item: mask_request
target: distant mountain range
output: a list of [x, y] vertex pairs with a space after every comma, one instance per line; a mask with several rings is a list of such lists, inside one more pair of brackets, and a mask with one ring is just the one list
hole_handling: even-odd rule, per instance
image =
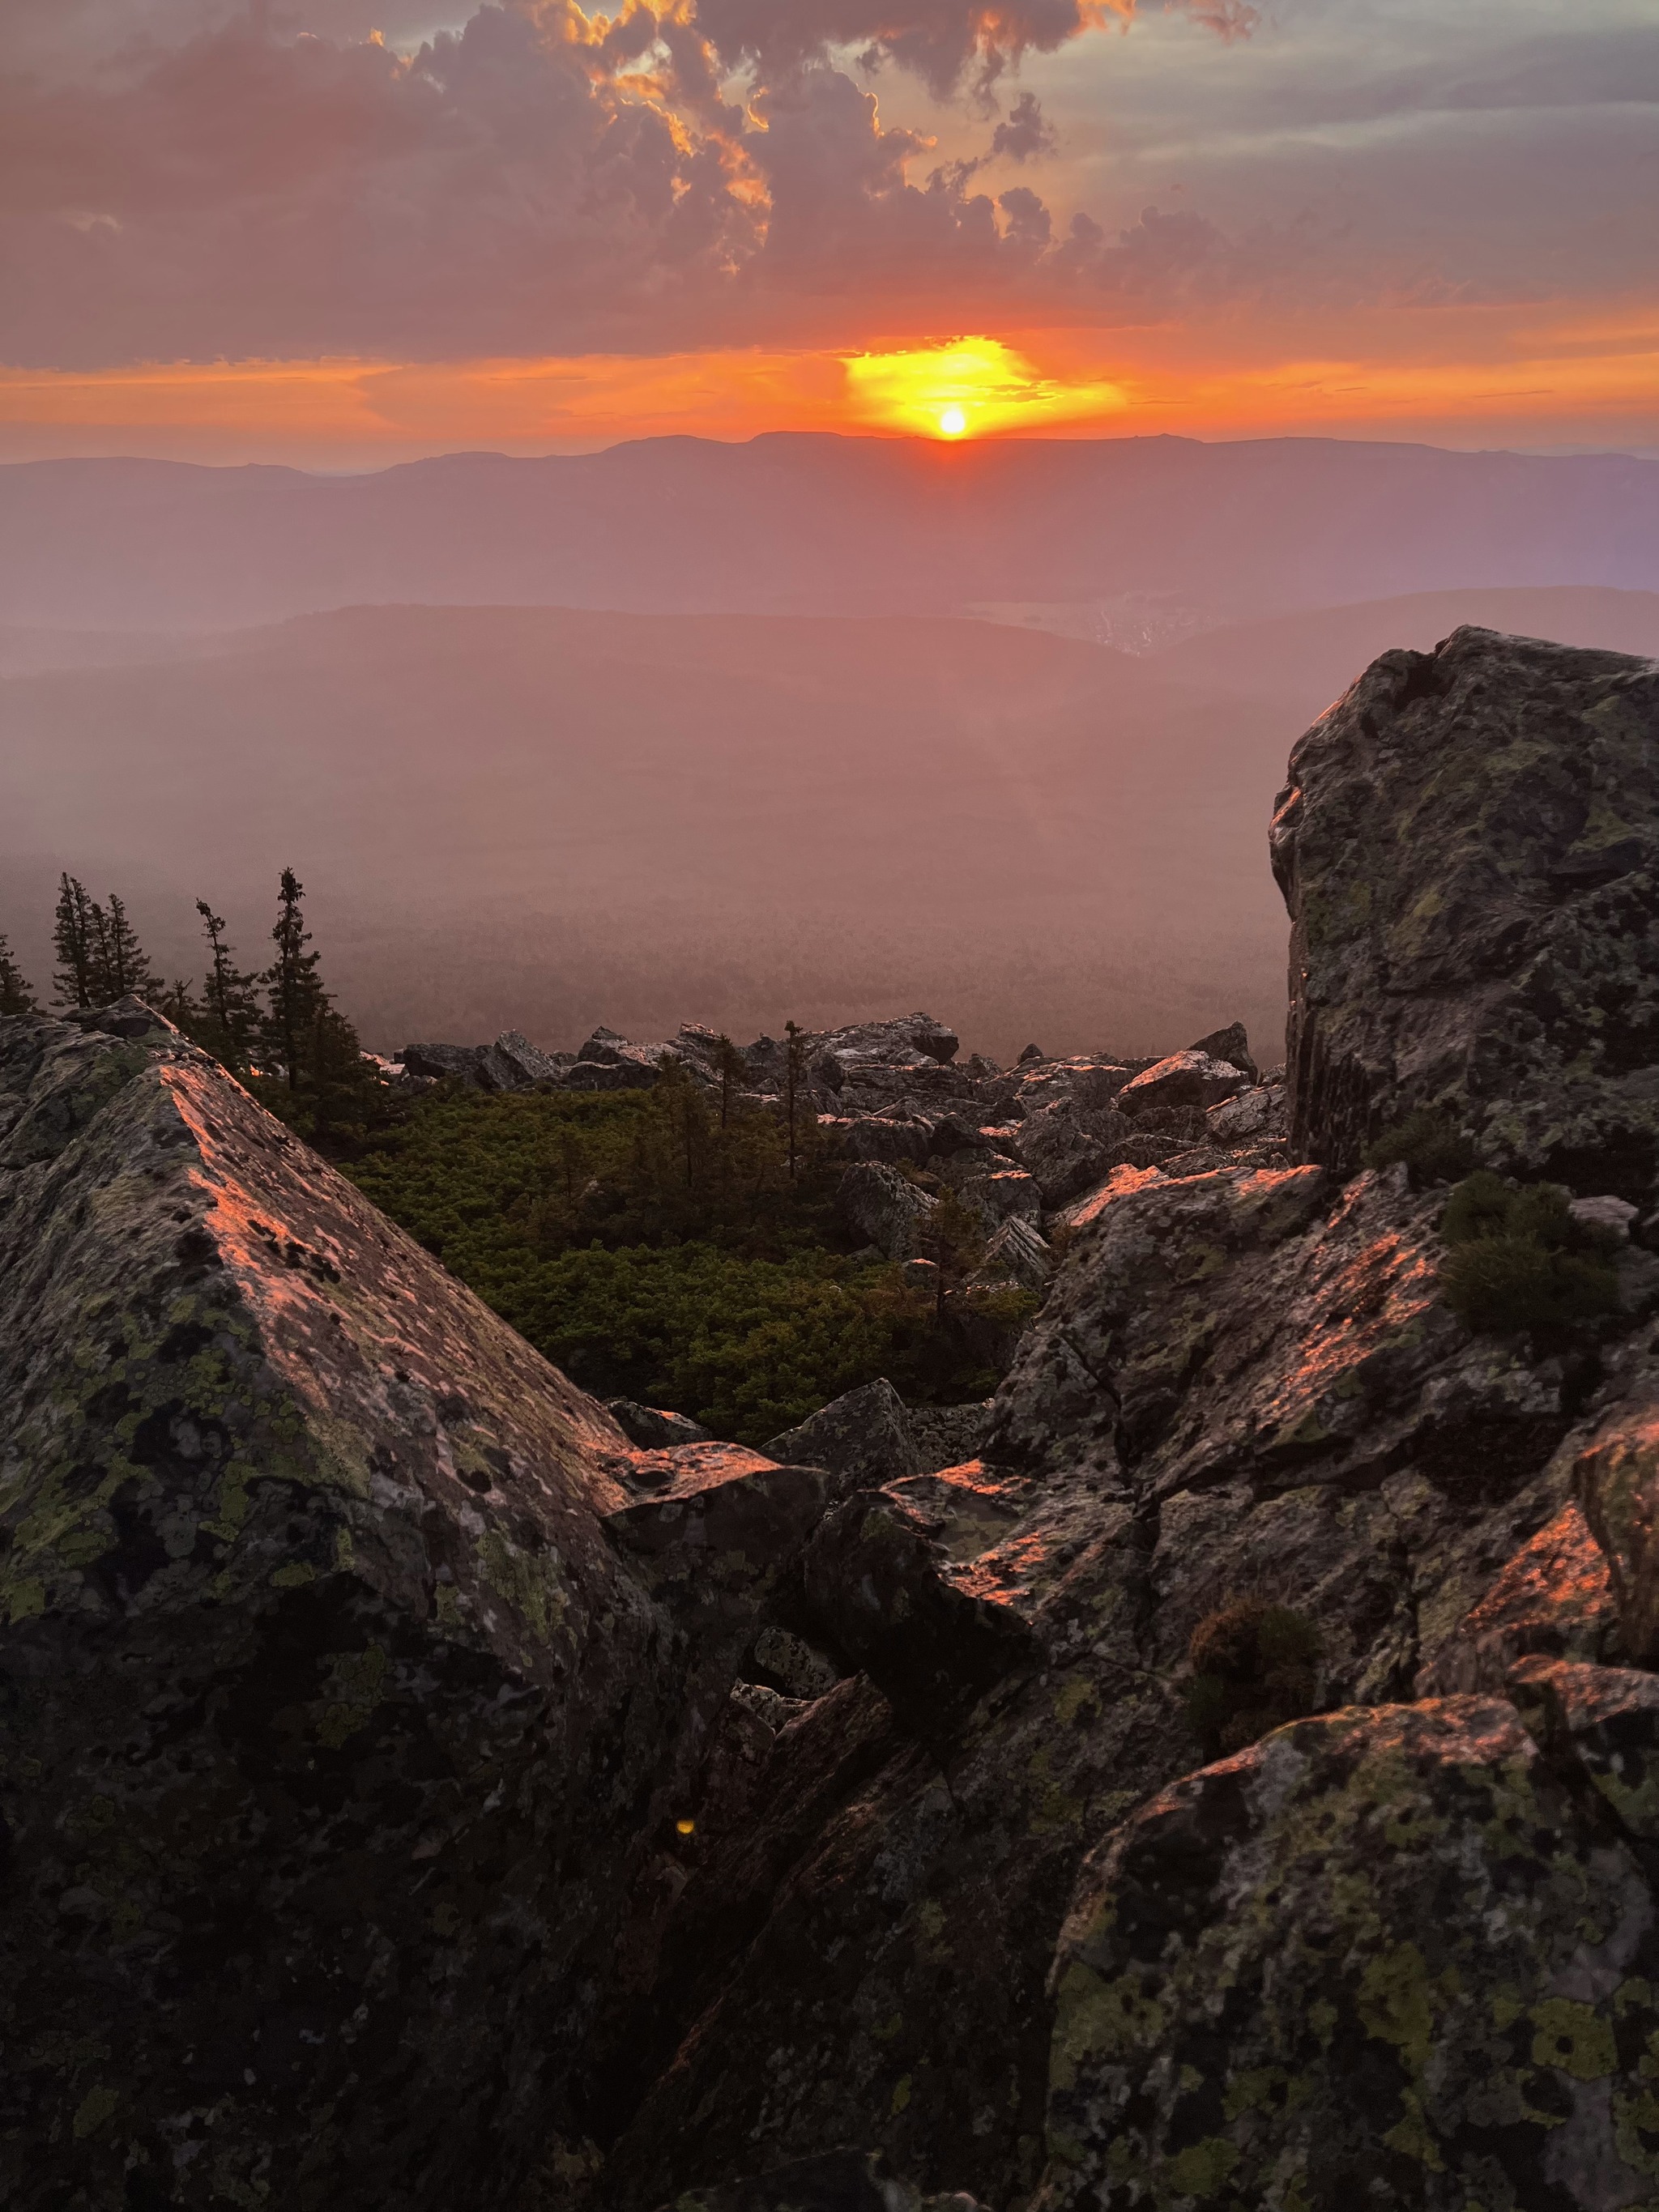
[[[594, 455], [536, 459], [460, 454], [352, 477], [128, 459], [49, 460], [0, 466], [0, 627], [155, 629], [236, 628], [353, 604], [536, 605], [654, 613], [951, 614], [980, 604], [1137, 604], [1154, 641], [1194, 623], [1246, 619], [1386, 596], [1468, 586], [1594, 586], [1659, 589], [1659, 462], [1610, 455], [1541, 457], [1314, 439], [1208, 444], [1174, 437], [966, 443], [775, 434], [736, 445], [678, 437], [631, 442]], [[1137, 624], [1120, 621], [1109, 641], [1126, 642]]]
[[303, 878], [327, 974], [374, 1044], [395, 1048], [416, 1034], [474, 1042], [514, 1025], [545, 1045], [573, 1045], [599, 1022], [650, 1036], [690, 1016], [744, 1035], [923, 1005], [948, 1008], [970, 1048], [1164, 1050], [1242, 1015], [1269, 1061], [1282, 1036], [1285, 920], [1266, 864], [1265, 827], [1293, 738], [1378, 651], [1431, 645], [1462, 621], [1659, 655], [1659, 593], [1571, 587], [1446, 592], [1234, 625], [1139, 658], [1023, 627], [940, 619], [629, 615], [529, 608], [357, 607], [210, 639], [14, 631], [1, 636], [0, 921], [39, 985], [58, 870], [128, 897], [149, 948], [172, 974], [198, 961], [193, 899], [211, 898], [250, 965], [260, 959], [277, 869], [291, 862]]

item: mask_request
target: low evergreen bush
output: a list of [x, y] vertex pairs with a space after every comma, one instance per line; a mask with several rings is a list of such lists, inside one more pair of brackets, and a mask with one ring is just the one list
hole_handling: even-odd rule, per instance
[[1193, 1673], [1186, 1697], [1186, 1718], [1206, 1761], [1239, 1751], [1274, 1729], [1316, 1710], [1321, 1643], [1316, 1626], [1298, 1612], [1260, 1598], [1240, 1599], [1205, 1616], [1193, 1633], [1187, 1656]]
[[1380, 1135], [1361, 1155], [1364, 1167], [1380, 1170], [1403, 1162], [1409, 1169], [1413, 1187], [1440, 1182], [1449, 1182], [1468, 1174], [1474, 1164], [1474, 1144], [1445, 1109], [1417, 1109]]
[[1476, 1333], [1504, 1334], [1527, 1329], [1559, 1332], [1616, 1309], [1619, 1286], [1604, 1236], [1573, 1221], [1567, 1191], [1549, 1183], [1513, 1188], [1491, 1170], [1479, 1170], [1457, 1185], [1448, 1201], [1440, 1232], [1449, 1251], [1441, 1273], [1442, 1295], [1464, 1324]]

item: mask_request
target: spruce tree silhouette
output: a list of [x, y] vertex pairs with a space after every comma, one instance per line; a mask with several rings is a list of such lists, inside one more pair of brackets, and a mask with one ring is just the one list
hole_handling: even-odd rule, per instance
[[59, 964], [53, 979], [59, 1006], [73, 1009], [88, 1009], [104, 1001], [94, 996], [94, 984], [99, 979], [93, 917], [96, 910], [82, 883], [65, 872], [60, 876], [60, 891], [56, 909], [52, 938], [54, 953]]
[[34, 1013], [40, 1011], [31, 988], [22, 975], [4, 934], [0, 933], [0, 1016], [14, 1016]]
[[224, 936], [226, 921], [214, 913], [206, 900], [195, 902], [210, 949], [210, 965], [204, 981], [204, 1000], [198, 1038], [231, 1073], [241, 1075], [250, 1069], [254, 1041], [258, 1033], [261, 1018], [257, 975], [236, 969]]

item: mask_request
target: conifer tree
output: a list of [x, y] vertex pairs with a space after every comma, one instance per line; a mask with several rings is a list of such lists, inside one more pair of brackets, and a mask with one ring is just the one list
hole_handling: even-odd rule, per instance
[[60, 892], [56, 909], [52, 940], [58, 967], [53, 979], [59, 1005], [69, 1008], [85, 1009], [106, 1002], [93, 994], [100, 980], [93, 918], [96, 910], [82, 882], [65, 872], [60, 876]]
[[805, 1085], [806, 1046], [805, 1031], [791, 1018], [785, 1023], [786, 1039], [785, 1076], [788, 1170], [792, 1181], [796, 1177], [798, 1165], [799, 1148], [797, 1114], [799, 1095]]
[[14, 1016], [38, 1012], [40, 1009], [30, 987], [23, 976], [3, 933], [0, 933], [0, 1016]]
[[172, 984], [156, 993], [150, 1003], [186, 1036], [198, 1042], [201, 1042], [204, 1010], [194, 996], [189, 981], [177, 977]]
[[261, 1024], [257, 976], [235, 968], [224, 935], [225, 920], [213, 913], [207, 901], [196, 901], [210, 949], [210, 965], [204, 980], [198, 1039], [232, 1073], [245, 1074], [251, 1066], [252, 1044]]
[[747, 1084], [750, 1073], [748, 1062], [729, 1036], [722, 1033], [716, 1038], [715, 1058], [720, 1086], [720, 1127], [724, 1132], [729, 1125], [731, 1104], [734, 1090]]
[[108, 1003], [128, 995], [148, 999], [161, 995], [163, 986], [153, 969], [128, 917], [123, 900], [112, 891], [106, 908], [93, 905], [91, 911], [101, 972], [102, 998], [94, 1003]]
[[277, 955], [261, 979], [268, 995], [268, 1010], [261, 1024], [261, 1041], [282, 1065], [288, 1090], [298, 1091], [305, 1082], [307, 1054], [319, 1013], [326, 1008], [326, 995], [318, 974], [321, 954], [306, 949], [312, 940], [302, 912], [303, 889], [291, 868], [283, 867], [279, 881], [279, 911], [271, 934]]
[[79, 879], [63, 873], [55, 917], [52, 945], [60, 965], [54, 979], [60, 1005], [80, 1009], [103, 1006], [124, 996], [155, 997], [163, 988], [149, 963], [119, 896], [111, 893], [106, 908], [94, 902]]
[[276, 1096], [261, 1091], [272, 1109], [319, 1141], [363, 1127], [374, 1115], [380, 1096], [379, 1079], [363, 1055], [356, 1030], [334, 1006], [319, 975], [320, 954], [313, 948], [302, 912], [303, 889], [291, 868], [283, 868], [279, 881], [279, 913], [271, 933], [277, 957], [259, 980], [265, 986], [267, 1006], [258, 1026], [259, 1045], [282, 1065], [283, 1082]]

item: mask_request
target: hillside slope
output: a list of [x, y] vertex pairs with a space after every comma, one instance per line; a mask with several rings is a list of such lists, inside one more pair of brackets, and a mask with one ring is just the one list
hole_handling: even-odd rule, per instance
[[1076, 601], [1139, 592], [1238, 619], [1327, 603], [1464, 585], [1659, 586], [1659, 464], [1613, 454], [1555, 458], [1314, 439], [1213, 444], [1173, 437], [966, 442], [778, 434], [733, 446], [684, 437], [634, 441], [598, 454], [532, 459], [460, 453], [354, 477], [126, 459], [44, 461], [0, 467], [0, 624], [124, 628], [229, 628], [352, 603], [549, 604], [662, 612], [945, 613], [975, 601]]

